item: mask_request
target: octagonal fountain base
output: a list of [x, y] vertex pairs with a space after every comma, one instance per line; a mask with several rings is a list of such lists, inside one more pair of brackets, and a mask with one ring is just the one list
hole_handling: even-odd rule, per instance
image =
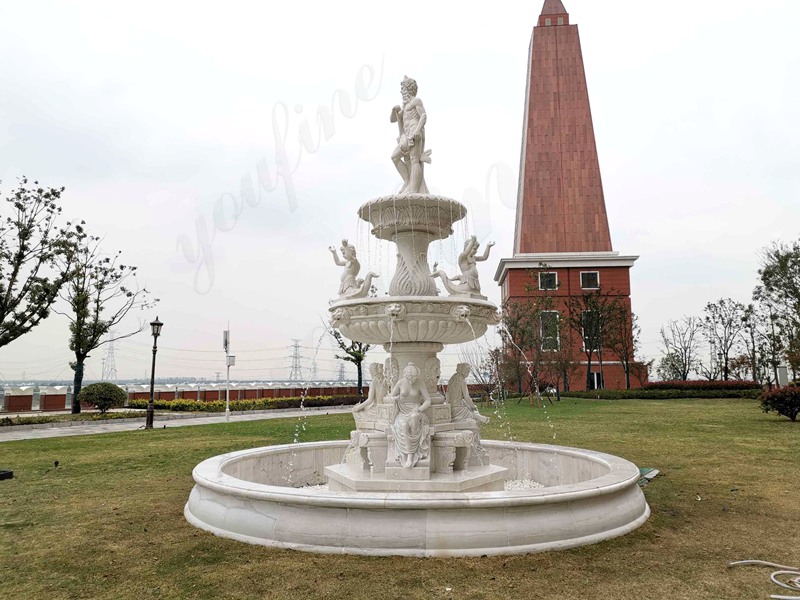
[[533, 480], [544, 487], [515, 491], [444, 491], [432, 493], [403, 491], [332, 491], [325, 486], [325, 468], [340, 464], [348, 445], [347, 441], [321, 442], [264, 447], [217, 456], [200, 463], [192, 472], [196, 484], [183, 511], [189, 523], [220, 536], [254, 544], [325, 553], [419, 556], [473, 556], [529, 553], [587, 545], [629, 533], [647, 521], [650, 510], [638, 485], [639, 468], [622, 458], [593, 451], [548, 445], [484, 440], [483, 445], [488, 452], [491, 464], [508, 470], [508, 480]]

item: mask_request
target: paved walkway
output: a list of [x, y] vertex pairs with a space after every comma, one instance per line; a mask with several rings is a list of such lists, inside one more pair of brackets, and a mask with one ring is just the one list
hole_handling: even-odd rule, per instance
[[[144, 427], [144, 417], [133, 422], [128, 419], [119, 419], [124, 422], [104, 421], [90, 421], [76, 425], [60, 427], [48, 427], [19, 430], [15, 427], [0, 427], [0, 442], [61, 437], [130, 431], [134, 431]], [[336, 407], [312, 408], [304, 410], [277, 410], [252, 413], [243, 413], [231, 414], [230, 423], [251, 421], [346, 413], [352, 410], [352, 406]], [[159, 414], [155, 415], [154, 428], [166, 428], [225, 423], [224, 413], [214, 413], [213, 416], [206, 416], [193, 418], [167, 419], [159, 420]], [[2, 431], [12, 429], [16, 431]]]

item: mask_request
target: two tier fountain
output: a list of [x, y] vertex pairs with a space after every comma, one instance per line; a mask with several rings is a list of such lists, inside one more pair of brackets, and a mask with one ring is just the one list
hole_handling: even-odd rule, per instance
[[[475, 235], [468, 238], [458, 258], [459, 274], [452, 277], [428, 262], [429, 243], [452, 236], [452, 225], [467, 216], [465, 207], [455, 200], [428, 193], [424, 177], [424, 165], [430, 162], [430, 151], [425, 149], [426, 114], [413, 79], [406, 78], [401, 85], [403, 104], [392, 109], [391, 120], [399, 125], [398, 143], [392, 158], [404, 182], [399, 193], [380, 197], [361, 206], [357, 215], [371, 224], [373, 236], [396, 243], [397, 263], [386, 297], [370, 297], [375, 272], [361, 279], [356, 249], [344, 239], [340, 255], [330, 247], [334, 262], [343, 269], [337, 298], [330, 304], [331, 325], [351, 340], [382, 345], [390, 355], [384, 365], [373, 364], [369, 398], [353, 409], [356, 426], [349, 440], [283, 445], [236, 452], [208, 459], [194, 469], [195, 485], [185, 509], [186, 518], [195, 525], [219, 535], [252, 543], [322, 552], [420, 556], [510, 554], [582, 545], [621, 535], [641, 526], [650, 512], [638, 484], [637, 467], [624, 459], [592, 451], [538, 444], [481, 440], [480, 426], [489, 420], [475, 409], [466, 382], [469, 365], [459, 365], [443, 394], [439, 392], [440, 362], [437, 356], [444, 346], [478, 340], [500, 318], [497, 309], [481, 292], [476, 262], [488, 259], [491, 243], [481, 255]], [[439, 295], [438, 278], [447, 295]]]

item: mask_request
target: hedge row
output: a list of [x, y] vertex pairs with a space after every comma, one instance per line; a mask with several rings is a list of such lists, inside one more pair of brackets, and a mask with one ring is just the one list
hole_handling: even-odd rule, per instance
[[644, 389], [651, 390], [706, 390], [710, 391], [715, 390], [725, 391], [730, 390], [763, 390], [762, 386], [758, 382], [752, 381], [717, 381], [695, 380], [676, 380], [670, 381], [651, 382], [647, 384]]
[[653, 400], [699, 398], [707, 399], [722, 398], [742, 398], [755, 399], [759, 397], [762, 389], [705, 390], [655, 389], [643, 388], [630, 390], [613, 390], [605, 389], [601, 390], [560, 392], [562, 397], [611, 400], [628, 399], [638, 399]]
[[[300, 408], [301, 402], [305, 408], [333, 406], [354, 405], [360, 401], [359, 396], [314, 396], [304, 398], [298, 397], [276, 398], [265, 398], [253, 400], [230, 400], [230, 411], [241, 411], [264, 410], [292, 408]], [[225, 412], [225, 401], [202, 401], [183, 399], [175, 400], [154, 400], [154, 409], [187, 412]], [[148, 400], [136, 399], [129, 402], [129, 408], [147, 408]]]

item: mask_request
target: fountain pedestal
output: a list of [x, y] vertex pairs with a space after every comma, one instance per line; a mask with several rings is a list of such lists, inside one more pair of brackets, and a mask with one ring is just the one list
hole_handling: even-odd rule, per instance
[[[351, 436], [350, 451], [345, 464], [325, 468], [326, 475], [337, 489], [395, 490], [401, 482], [417, 491], [438, 491], [446, 479], [445, 489], [472, 490], [501, 490], [505, 471], [482, 464], [485, 453], [480, 445], [479, 426], [476, 420], [454, 419], [453, 409], [439, 389], [441, 365], [438, 355], [446, 345], [473, 341], [485, 334], [488, 325], [500, 322], [497, 308], [480, 295], [476, 276], [467, 277], [466, 270], [462, 268], [463, 290], [447, 280], [449, 296], [441, 297], [428, 263], [428, 251], [431, 241], [450, 237], [454, 223], [466, 216], [466, 209], [457, 201], [432, 194], [407, 194], [381, 197], [362, 205], [357, 214], [372, 225], [372, 234], [397, 245], [397, 261], [387, 297], [369, 298], [342, 297], [330, 304], [331, 325], [339, 329], [344, 336], [355, 341], [382, 345], [390, 355], [385, 367], [386, 396], [374, 399], [365, 412], [354, 412], [357, 428]], [[414, 414], [407, 404], [400, 410], [400, 397], [420, 388], [421, 421], [395, 429], [394, 425], [399, 418], [407, 419]], [[411, 443], [398, 444], [397, 435], [405, 436], [403, 427], [413, 432]], [[412, 379], [402, 385], [398, 383], [410, 367]], [[439, 271], [434, 275], [446, 279]]]
[[328, 481], [328, 486], [331, 491], [384, 492], [443, 493], [504, 491], [505, 480], [509, 478], [509, 469], [495, 465], [488, 465], [451, 473], [431, 473], [425, 479], [409, 478], [391, 478], [387, 469], [386, 477], [378, 473], [365, 473], [358, 468], [348, 464], [325, 466], [324, 473]]

